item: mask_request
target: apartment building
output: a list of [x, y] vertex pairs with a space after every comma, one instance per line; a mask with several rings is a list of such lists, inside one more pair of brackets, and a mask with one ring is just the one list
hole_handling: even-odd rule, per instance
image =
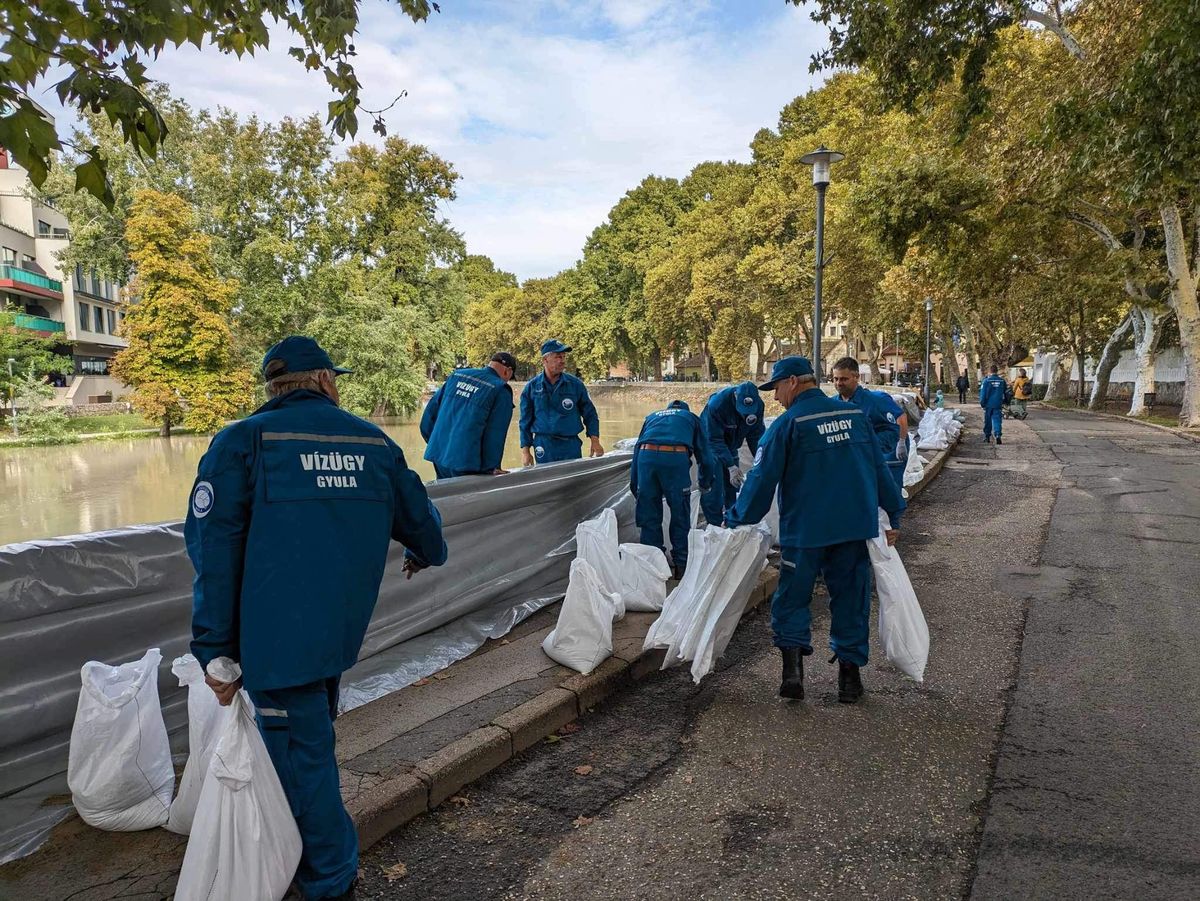
[[0, 303], [18, 312], [17, 325], [58, 341], [56, 352], [72, 359], [72, 368], [65, 387], [58, 388], [59, 403], [74, 405], [114, 400], [125, 394], [127, 389], [109, 375], [109, 364], [113, 356], [128, 343], [117, 335], [127, 299], [124, 287], [78, 267], [65, 269], [59, 257], [71, 240], [66, 217], [46, 201], [37, 199], [25, 171], [13, 164], [6, 150], [0, 150]]

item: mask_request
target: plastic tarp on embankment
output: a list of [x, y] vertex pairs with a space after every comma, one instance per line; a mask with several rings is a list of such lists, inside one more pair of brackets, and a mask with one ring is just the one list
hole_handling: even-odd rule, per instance
[[[83, 663], [91, 659], [116, 664], [140, 658], [148, 647], [160, 647], [163, 654], [159, 688], [168, 729], [185, 739], [186, 695], [169, 672], [171, 659], [188, 651], [193, 571], [182, 540], [182, 522], [0, 546], [0, 861], [30, 836], [21, 824], [47, 794], [60, 791]], [[410, 663], [397, 645], [443, 626], [452, 633], [465, 621], [512, 620], [563, 594], [574, 553], [575, 527], [607, 506], [615, 506], [624, 532], [630, 529], [633, 508], [627, 489], [630, 454], [617, 452], [603, 458], [544, 466], [489, 478], [460, 478], [428, 486], [441, 515], [450, 555], [446, 566], [425, 570], [407, 582], [402, 574], [403, 548], [393, 544], [379, 598], [357, 666], [343, 678], [343, 704], [350, 707], [413, 680], [392, 675]], [[434, 643], [423, 639], [414, 644], [421, 654], [435, 653]], [[314, 555], [338, 553], [337, 544], [313, 547]]]

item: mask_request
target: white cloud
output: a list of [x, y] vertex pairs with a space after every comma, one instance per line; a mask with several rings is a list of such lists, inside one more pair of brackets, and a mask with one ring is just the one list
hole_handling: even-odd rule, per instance
[[[390, 132], [424, 144], [452, 162], [462, 176], [458, 200], [447, 207], [449, 218], [465, 234], [470, 252], [485, 253], [523, 278], [551, 274], [576, 260], [586, 238], [620, 196], [650, 173], [680, 177], [705, 159], [749, 159], [748, 143], [759, 127], [774, 126], [780, 107], [815, 83], [806, 66], [825, 34], [791, 5], [747, 25], [681, 18], [677, 9], [703, 9], [703, 4], [668, 5], [664, 0], [597, 0], [591, 5], [548, 0], [577, 25], [540, 30], [526, 3], [521, 14], [452, 17], [450, 10], [414, 26], [392, 4], [366, 6], [356, 64], [368, 109], [385, 106], [404, 89], [409, 93], [386, 117]], [[322, 78], [287, 56], [288, 34], [279, 33], [271, 51], [242, 61], [192, 49], [164, 53], [149, 73], [196, 107], [223, 106], [269, 119], [323, 113], [330, 96]], [[371, 139], [368, 117], [362, 117], [360, 139]]]

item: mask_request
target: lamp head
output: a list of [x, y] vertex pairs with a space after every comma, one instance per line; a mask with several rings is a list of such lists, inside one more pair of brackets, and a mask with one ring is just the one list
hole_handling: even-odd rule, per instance
[[802, 163], [813, 166], [813, 186], [827, 186], [830, 181], [830, 170], [831, 164], [845, 159], [845, 155], [839, 152], [830, 150], [822, 144], [817, 150], [804, 155], [801, 159]]

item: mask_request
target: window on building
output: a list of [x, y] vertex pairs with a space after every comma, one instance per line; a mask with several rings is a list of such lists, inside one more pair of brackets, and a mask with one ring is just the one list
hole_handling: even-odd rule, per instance
[[116, 333], [116, 324], [117, 324], [115, 311], [111, 310], [107, 310], [107, 315], [108, 333], [115, 335]]
[[92, 269], [91, 276], [91, 287], [90, 292], [95, 296], [102, 296], [101, 293], [100, 280], [98, 274]]
[[109, 362], [106, 358], [92, 357], [75, 357], [76, 369], [76, 373], [84, 375], [97, 375], [102, 376], [108, 374], [108, 368]]
[[80, 329], [87, 331], [91, 330], [90, 326], [89, 307], [86, 303], [78, 302], [79, 322]]
[[81, 264], [76, 264], [73, 279], [73, 284], [75, 289], [81, 291], [86, 291], [86, 279], [83, 268]]
[[23, 264], [36, 264], [36, 260], [33, 256], [26, 254], [22, 254], [22, 260]]
[[100, 306], [95, 306], [93, 309], [93, 320], [94, 326], [93, 331], [102, 334], [105, 332], [103, 315], [104, 311]]
[[52, 229], [50, 224], [42, 220], [38, 220], [38, 237], [47, 237], [51, 235]]
[[14, 249], [7, 247], [3, 247], [3, 263], [6, 265], [15, 265], [17, 258], [17, 253]]

